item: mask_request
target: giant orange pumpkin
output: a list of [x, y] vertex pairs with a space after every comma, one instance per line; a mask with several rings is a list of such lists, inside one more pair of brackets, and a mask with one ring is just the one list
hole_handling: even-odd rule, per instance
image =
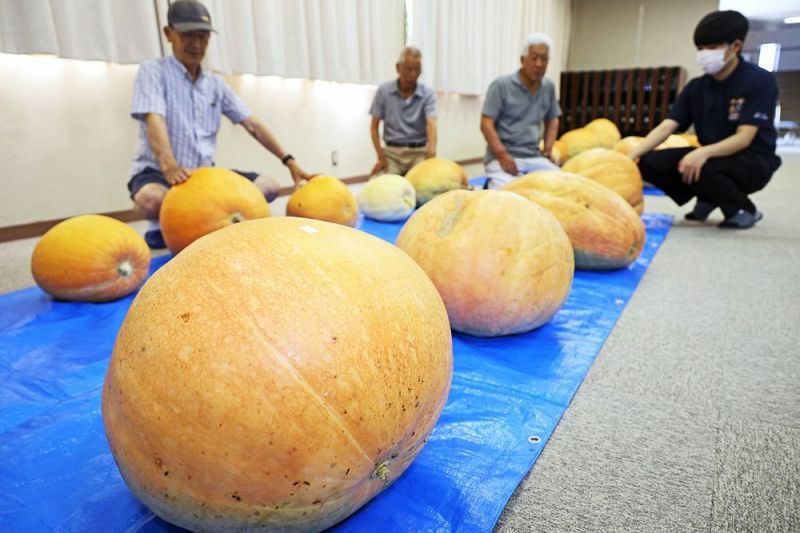
[[297, 189], [289, 198], [286, 210], [287, 215], [321, 220], [355, 227], [358, 217], [358, 205], [355, 197], [344, 182], [331, 175], [315, 175], [308, 182]]
[[465, 170], [462, 166], [450, 160], [439, 158], [429, 158], [417, 164], [408, 171], [405, 177], [415, 187], [417, 206], [421, 206], [438, 195], [451, 190], [467, 188], [468, 180]]
[[213, 233], [184, 250], [151, 277], [132, 304], [120, 330], [103, 386], [102, 413], [111, 450], [129, 489], [158, 516], [185, 528], [206, 531], [320, 531], [345, 518], [398, 478], [423, 447], [445, 403], [452, 376], [452, 343], [445, 307], [426, 274], [398, 248], [367, 234], [341, 225], [291, 216], [248, 221]]
[[576, 128], [565, 133], [559, 138], [560, 144], [560, 154], [562, 162], [566, 162], [571, 158], [587, 150], [594, 148], [599, 147], [601, 142], [599, 136], [594, 131], [584, 128]]
[[609, 148], [613, 148], [616, 143], [621, 140], [621, 135], [619, 130], [615, 123], [606, 118], [598, 118], [593, 120], [584, 126], [587, 129], [597, 134], [599, 141], [601, 147]]
[[574, 269], [573, 253], [568, 237], [555, 217], [546, 210], [518, 195], [508, 191], [452, 191], [439, 196], [413, 214], [401, 230], [396, 244], [418, 262], [433, 281], [443, 298], [454, 330], [478, 336], [490, 337], [529, 331], [547, 322], [560, 309], [570, 290]]
[[97, 302], [114, 300], [130, 294], [142, 284], [147, 276], [151, 258], [150, 250], [141, 235], [129, 226], [118, 220], [103, 215], [80, 215], [61, 222], [46, 232], [35, 246], [31, 261], [31, 270], [35, 281], [42, 289], [58, 299]]
[[506, 185], [504, 189], [521, 195], [535, 202], [555, 215], [567, 233], [573, 248], [576, 268], [591, 270], [615, 269], [627, 266], [639, 257], [645, 241], [645, 228], [641, 219], [629, 204], [616, 192], [599, 183], [575, 174], [555, 171], [538, 171], [524, 176]]
[[173, 253], [177, 253], [202, 236], [241, 221], [266, 217], [270, 215], [269, 206], [262, 192], [251, 181], [232, 171], [222, 168], [208, 168], [196, 168], [186, 181], [170, 188], [164, 198], [160, 212], [160, 224], [166, 244]]
[[630, 203], [638, 214], [642, 213], [644, 208], [643, 187], [643, 180], [637, 164], [627, 156], [613, 150], [602, 148], [595, 148], [584, 152], [569, 160], [562, 167], [563, 171], [578, 174], [596, 181], [610, 188], [620, 194], [624, 199]]

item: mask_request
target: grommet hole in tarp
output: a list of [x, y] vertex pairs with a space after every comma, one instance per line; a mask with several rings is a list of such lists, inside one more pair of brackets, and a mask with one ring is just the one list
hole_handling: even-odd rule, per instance
[[535, 444], [540, 443], [542, 439], [538, 436], [534, 436], [536, 435], [532, 436], [529, 436], [528, 438], [528, 442]]

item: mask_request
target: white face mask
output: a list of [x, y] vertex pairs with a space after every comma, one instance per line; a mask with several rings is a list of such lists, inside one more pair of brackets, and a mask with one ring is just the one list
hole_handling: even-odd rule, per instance
[[710, 49], [699, 50], [696, 54], [696, 60], [704, 73], [712, 75], [716, 74], [722, 70], [726, 64], [725, 55], [726, 48]]

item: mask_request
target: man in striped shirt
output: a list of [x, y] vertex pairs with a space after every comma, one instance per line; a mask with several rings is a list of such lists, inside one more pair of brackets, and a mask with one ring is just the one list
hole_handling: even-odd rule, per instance
[[[262, 145], [287, 166], [295, 184], [308, 177], [292, 156], [282, 148], [276, 138], [262, 122], [252, 114], [244, 103], [221, 78], [202, 69], [201, 64], [207, 48], [212, 28], [209, 14], [205, 6], [195, 0], [178, 0], [170, 4], [165, 35], [172, 46], [173, 56], [151, 60], [142, 64], [135, 82], [131, 116], [140, 121], [139, 143], [133, 163], [128, 186], [135, 210], [151, 222], [151, 226], [144, 236], [150, 248], [164, 248], [165, 244], [157, 223], [161, 204], [168, 188], [186, 180], [193, 168], [215, 165], [213, 158], [222, 114], [235, 124], [240, 124]], [[257, 185], [269, 202], [277, 196], [279, 187], [274, 179], [251, 172], [236, 171]]]

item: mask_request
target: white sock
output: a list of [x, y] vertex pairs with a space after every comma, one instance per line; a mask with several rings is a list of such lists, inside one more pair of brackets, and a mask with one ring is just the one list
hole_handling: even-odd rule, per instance
[[148, 220], [148, 226], [146, 231], [156, 230], [160, 230], [160, 225], [159, 221], [155, 220]]

